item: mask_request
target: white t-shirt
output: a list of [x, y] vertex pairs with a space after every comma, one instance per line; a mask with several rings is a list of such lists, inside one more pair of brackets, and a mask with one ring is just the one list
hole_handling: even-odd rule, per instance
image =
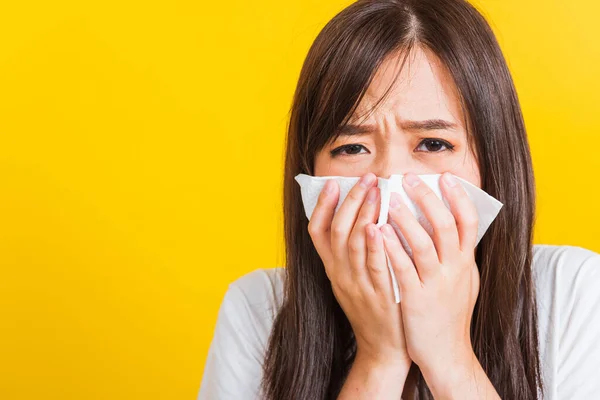
[[[537, 292], [539, 334], [540, 344], [539, 348], [542, 366], [542, 376], [546, 392], [545, 400], [580, 400], [600, 399], [600, 254], [579, 247], [569, 246], [534, 245], [533, 262], [533, 276]], [[230, 284], [220, 308], [213, 339], [210, 347], [199, 393], [198, 400], [227, 400], [260, 399], [260, 383], [262, 376], [262, 365], [272, 324], [282, 301], [284, 268], [261, 269], [248, 273]]]

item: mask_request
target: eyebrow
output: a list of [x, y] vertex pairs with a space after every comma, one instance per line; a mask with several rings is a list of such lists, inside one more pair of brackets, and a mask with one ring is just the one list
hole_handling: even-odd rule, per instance
[[[430, 120], [415, 121], [411, 120], [402, 122], [401, 126], [404, 130], [415, 131], [449, 130], [455, 129], [459, 126], [455, 123], [440, 119], [428, 119]], [[339, 134], [343, 136], [350, 136], [367, 134], [377, 131], [377, 125], [347, 124], [338, 130]]]

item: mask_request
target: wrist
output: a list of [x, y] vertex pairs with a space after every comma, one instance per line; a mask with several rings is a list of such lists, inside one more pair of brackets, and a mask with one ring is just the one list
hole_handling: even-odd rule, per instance
[[357, 351], [357, 353], [347, 378], [338, 397], [338, 400], [387, 399], [397, 399], [401, 398], [404, 386], [410, 367], [401, 359], [373, 357], [373, 355]]
[[456, 358], [450, 362], [433, 364], [420, 368], [424, 378], [435, 399], [451, 399], [460, 398], [457, 394], [462, 392], [462, 386], [471, 379], [481, 367], [477, 358], [472, 350]]
[[382, 357], [375, 356], [364, 353], [358, 350], [354, 361], [353, 366], [356, 365], [382, 377], [389, 377], [391, 378], [405, 380], [409, 372], [412, 362], [409, 358], [388, 356]]

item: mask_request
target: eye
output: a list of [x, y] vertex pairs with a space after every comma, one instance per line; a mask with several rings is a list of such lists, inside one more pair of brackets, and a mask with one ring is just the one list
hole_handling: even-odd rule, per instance
[[431, 138], [428, 138], [421, 141], [419, 145], [415, 151], [424, 152], [440, 152], [448, 150], [452, 151], [454, 149], [454, 145], [451, 144], [444, 140]]
[[368, 151], [364, 146], [357, 144], [347, 144], [349, 145], [344, 145], [339, 147], [335, 149], [330, 152], [332, 157], [335, 157], [339, 155], [355, 155], [360, 154], [360, 149], [364, 149]]

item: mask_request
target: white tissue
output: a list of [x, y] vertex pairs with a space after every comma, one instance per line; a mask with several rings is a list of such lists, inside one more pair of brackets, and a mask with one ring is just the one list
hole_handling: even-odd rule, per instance
[[[327, 180], [335, 178], [340, 188], [340, 194], [338, 203], [335, 209], [337, 211], [350, 190], [358, 181], [361, 177], [323, 176], [312, 176], [304, 174], [299, 174], [294, 178], [300, 185], [302, 199], [306, 215], [309, 220], [316, 205], [319, 195]], [[391, 175], [389, 179], [377, 177], [381, 196], [380, 212], [376, 226], [380, 227], [388, 222], [388, 216], [390, 193], [396, 191], [427, 232], [431, 235], [433, 231], [431, 225], [418, 207], [409, 197], [403, 188], [402, 183], [403, 175]], [[461, 184], [477, 209], [479, 220], [477, 239], [477, 244], [498, 214], [503, 204], [473, 184], [459, 177], [455, 176]], [[440, 174], [428, 174], [426, 175], [418, 175], [448, 207], [447, 201], [443, 198], [439, 184]], [[388, 258], [387, 264], [391, 275], [395, 302], [400, 303], [400, 294], [396, 278]], [[412, 260], [412, 251], [397, 225], [390, 219], [389, 224], [393, 227], [400, 239], [404, 248]]]

